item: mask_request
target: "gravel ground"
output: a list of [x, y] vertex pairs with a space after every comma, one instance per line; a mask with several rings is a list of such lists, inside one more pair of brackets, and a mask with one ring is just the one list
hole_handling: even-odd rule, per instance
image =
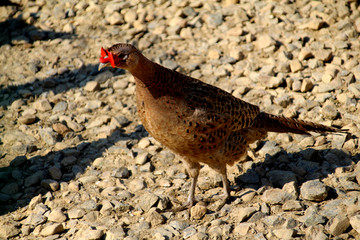
[[[302, 1], [282, 0], [278, 1], [228, 0], [220, 1], [158, 0], [154, 1], [140, 0], [123, 1], [75, 0], [12, 0], [12, 2], [2, 1], [0, 12], [0, 239], [128, 239], [192, 239], [360, 239], [360, 76], [360, 2], [350, 0]], [[134, 43], [149, 58], [168, 67], [222, 88], [236, 96], [261, 107], [264, 111], [349, 129], [349, 134], [312, 135], [308, 136], [270, 133], [265, 140], [252, 145], [248, 152], [248, 160], [229, 169], [233, 198], [219, 211], [214, 211], [217, 202], [208, 204], [202, 200], [209, 198], [217, 199], [222, 191], [220, 177], [206, 166], [202, 167], [197, 190], [198, 204], [189, 210], [176, 213], [164, 211], [185, 201], [190, 180], [179, 158], [147, 134], [137, 116], [134, 99], [134, 80], [127, 71], [108, 69], [97, 72], [101, 46], [107, 47], [120, 42]]]

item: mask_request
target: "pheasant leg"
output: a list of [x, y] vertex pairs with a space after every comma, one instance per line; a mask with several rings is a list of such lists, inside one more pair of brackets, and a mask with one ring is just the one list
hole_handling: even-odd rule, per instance
[[183, 211], [183, 210], [191, 208], [196, 202], [195, 197], [195, 191], [198, 178], [200, 169], [200, 165], [201, 164], [188, 161], [184, 161], [185, 164], [187, 168], [189, 174], [192, 179], [191, 185], [189, 190], [189, 194], [186, 203], [185, 202], [182, 206], [169, 210], [172, 212], [176, 212]]
[[218, 211], [219, 210], [226, 204], [228, 199], [229, 199], [231, 195], [230, 194], [230, 187], [229, 182], [227, 178], [226, 169], [225, 172], [221, 174], [223, 186], [223, 196], [219, 205], [218, 205], [216, 210]]

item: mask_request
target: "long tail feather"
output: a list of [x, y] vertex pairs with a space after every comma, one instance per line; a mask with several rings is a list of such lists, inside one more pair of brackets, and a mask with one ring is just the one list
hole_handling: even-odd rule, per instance
[[281, 132], [279, 133], [288, 132], [300, 134], [311, 134], [308, 132], [316, 132], [320, 133], [329, 132], [347, 132], [347, 130], [335, 128], [336, 127], [331, 127], [307, 121], [300, 120], [281, 116], [272, 115], [267, 113], [261, 112], [256, 118], [254, 123], [254, 127], [257, 127], [265, 129], [269, 132]]

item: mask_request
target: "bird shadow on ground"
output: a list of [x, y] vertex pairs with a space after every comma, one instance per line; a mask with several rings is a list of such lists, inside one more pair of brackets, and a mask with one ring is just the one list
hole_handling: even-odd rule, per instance
[[14, 6], [18, 7], [21, 6], [17, 3], [14, 3], [8, 0], [3, 0], [0, 2], [0, 6]]
[[39, 40], [50, 40], [58, 38], [65, 39], [71, 38], [76, 35], [72, 33], [62, 32], [58, 32], [50, 30], [42, 30], [31, 24], [26, 23], [20, 16], [19, 17], [13, 18], [11, 17], [0, 23], [0, 46], [7, 44], [13, 45], [14, 44], [32, 43]]
[[[244, 173], [236, 177], [235, 180], [236, 191], [243, 189], [252, 189], [256, 191], [263, 187], [283, 188], [286, 183], [294, 182], [298, 191], [303, 182], [313, 180], [321, 180], [328, 177], [331, 174], [335, 173], [336, 169], [341, 167], [344, 172], [353, 170], [354, 166], [360, 161], [360, 153], [352, 155], [352, 154], [345, 150], [339, 149], [330, 149], [332, 148], [318, 150], [313, 148], [307, 148], [302, 150], [294, 152], [288, 152], [283, 150], [273, 155], [266, 154], [264, 161], [252, 164], [252, 166]], [[336, 198], [340, 194], [342, 194], [347, 191], [355, 190], [359, 190], [360, 187], [356, 182], [355, 177], [350, 177], [347, 183], [339, 184], [339, 188], [330, 188], [328, 199]], [[238, 198], [242, 197], [249, 192], [245, 192], [233, 197], [230, 201], [234, 201]], [[359, 188], [359, 189], [352, 189], [354, 186]]]
[[[32, 82], [16, 85], [11, 85], [4, 87], [0, 87], [0, 106], [9, 106], [16, 100], [21, 99], [26, 100], [31, 98], [35, 98], [43, 93], [52, 91], [56, 94], [68, 91], [72, 89], [83, 87], [88, 81], [97, 80], [100, 82], [105, 81], [109, 76], [103, 75], [98, 70], [98, 64], [89, 64], [76, 69], [66, 71], [60, 74], [56, 73], [52, 76], [47, 77], [43, 79], [36, 79]], [[112, 75], [115, 76], [124, 74], [124, 71], [119, 69], [110, 69], [110, 68], [106, 71], [112, 72]]]
[[[14, 211], [19, 208], [27, 206], [32, 198], [40, 194], [45, 198], [52, 198], [51, 190], [41, 186], [41, 181], [45, 179], [51, 179], [49, 169], [55, 166], [61, 170], [61, 180], [57, 180], [59, 183], [64, 182], [68, 182], [74, 179], [81, 177], [87, 167], [91, 167], [94, 160], [103, 156], [109, 148], [122, 141], [129, 147], [133, 144], [133, 140], [140, 139], [148, 134], [143, 129], [130, 133], [126, 133], [121, 129], [117, 129], [111, 135], [106, 138], [102, 138], [92, 142], [82, 140], [82, 135], [73, 135], [71, 140], [78, 143], [71, 147], [56, 151], [51, 151], [44, 155], [36, 155], [29, 158], [22, 156], [15, 157], [8, 166], [0, 168], [0, 190], [5, 186], [9, 186], [8, 194], [0, 193], [0, 216]], [[96, 171], [95, 167], [93, 170]]]

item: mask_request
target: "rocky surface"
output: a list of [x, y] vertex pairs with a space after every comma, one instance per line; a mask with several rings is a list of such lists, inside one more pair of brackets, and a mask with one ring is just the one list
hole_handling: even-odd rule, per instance
[[[157, 0], [109, 1], [14, 0], [0, 7], [0, 211], [0, 239], [284, 239], [360, 239], [360, 148], [359, 144], [360, 128], [360, 9], [358, 1], [266, 1], [238, 0], [210, 1]], [[260, 106], [264, 111], [349, 129], [349, 134], [318, 135], [306, 136], [270, 133], [265, 140], [254, 144], [249, 148], [247, 161], [229, 168], [229, 177], [233, 186], [232, 199], [219, 211], [214, 211], [217, 202], [206, 204], [203, 200], [221, 195], [221, 178], [206, 166], [202, 168], [197, 191], [200, 202], [189, 211], [175, 213], [164, 211], [185, 201], [190, 181], [181, 160], [147, 134], [137, 116], [134, 98], [134, 80], [127, 72], [111, 69], [97, 70], [101, 46], [108, 47], [117, 42], [128, 42], [136, 45], [152, 60], [222, 88], [247, 101]]]

